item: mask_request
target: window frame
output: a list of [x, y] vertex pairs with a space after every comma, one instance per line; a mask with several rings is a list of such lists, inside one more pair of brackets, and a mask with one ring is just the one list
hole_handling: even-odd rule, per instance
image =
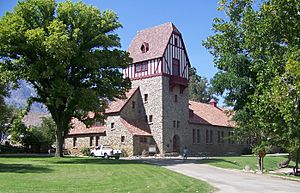
[[148, 63], [146, 62], [140, 62], [142, 63], [137, 63], [134, 65], [135, 69], [135, 73], [139, 73], [148, 71]]

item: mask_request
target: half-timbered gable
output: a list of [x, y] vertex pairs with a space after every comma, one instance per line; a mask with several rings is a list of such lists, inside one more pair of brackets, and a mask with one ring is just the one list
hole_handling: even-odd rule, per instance
[[152, 77], [162, 75], [179, 77], [188, 80], [188, 73], [189, 61], [181, 34], [175, 26], [171, 23], [168, 23], [140, 31], [139, 31], [129, 46], [128, 51], [133, 59], [133, 63], [128, 68], [123, 70], [124, 77], [128, 77], [132, 80]]

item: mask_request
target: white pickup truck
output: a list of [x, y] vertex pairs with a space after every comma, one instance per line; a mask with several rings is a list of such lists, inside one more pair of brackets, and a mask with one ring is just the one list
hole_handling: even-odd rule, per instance
[[96, 157], [102, 157], [107, 159], [111, 157], [114, 157], [115, 159], [119, 159], [121, 154], [122, 154], [121, 150], [114, 149], [110, 148], [110, 146], [105, 145], [101, 145], [95, 148], [96, 149], [91, 150], [91, 156]]

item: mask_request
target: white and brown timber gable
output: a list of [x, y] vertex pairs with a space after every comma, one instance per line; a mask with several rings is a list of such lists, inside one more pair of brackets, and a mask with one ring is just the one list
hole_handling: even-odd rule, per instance
[[188, 78], [188, 71], [190, 64], [183, 40], [181, 34], [175, 26], [171, 23], [167, 23], [155, 27], [143, 30], [137, 33], [136, 37], [132, 41], [128, 49], [128, 51], [133, 59], [133, 63], [127, 68], [122, 70], [124, 77], [128, 77], [132, 80], [147, 78], [164, 75], [169, 76], [175, 76], [187, 80]]

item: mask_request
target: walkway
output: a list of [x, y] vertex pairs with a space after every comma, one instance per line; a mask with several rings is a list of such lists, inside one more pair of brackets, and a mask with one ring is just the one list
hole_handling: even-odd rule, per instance
[[215, 191], [218, 193], [256, 193], [260, 192], [265, 193], [300, 193], [300, 182], [292, 181], [274, 177], [266, 175], [247, 173], [236, 171], [218, 168], [204, 164], [198, 164], [196, 159], [192, 160], [188, 160], [184, 162], [182, 159], [146, 159], [142, 161], [150, 163], [159, 165], [166, 168], [183, 174], [189, 176], [206, 181], [219, 190]]

